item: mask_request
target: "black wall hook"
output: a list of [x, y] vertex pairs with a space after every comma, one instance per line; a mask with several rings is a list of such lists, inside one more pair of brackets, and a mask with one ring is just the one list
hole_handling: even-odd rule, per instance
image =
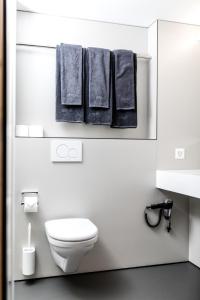
[[[166, 199], [164, 202], [156, 204], [153, 204], [149, 206], [148, 205], [145, 209], [145, 213], [144, 214], [146, 223], [149, 227], [154, 228], [158, 227], [160, 224], [162, 217], [163, 216], [167, 222], [167, 228], [166, 228], [169, 233], [171, 230], [171, 216], [173, 204], [173, 201], [169, 199]], [[159, 210], [158, 217], [158, 219], [156, 223], [152, 224], [149, 220], [148, 215], [148, 210], [154, 210], [157, 209]]]

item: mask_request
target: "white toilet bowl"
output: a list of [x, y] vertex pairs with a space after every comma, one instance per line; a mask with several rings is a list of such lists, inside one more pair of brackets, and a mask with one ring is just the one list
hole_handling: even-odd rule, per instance
[[49, 242], [52, 255], [57, 265], [66, 273], [72, 273], [76, 272], [79, 266], [81, 260], [84, 255], [94, 247], [94, 245], [98, 238], [98, 230], [96, 226], [88, 219], [82, 218], [69, 218], [63, 219], [52, 220], [45, 222], [45, 228], [47, 237]]

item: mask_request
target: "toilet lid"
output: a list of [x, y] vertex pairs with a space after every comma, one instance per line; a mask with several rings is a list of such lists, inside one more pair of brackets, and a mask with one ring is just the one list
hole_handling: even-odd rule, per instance
[[98, 230], [96, 226], [88, 219], [82, 218], [69, 218], [65, 219], [61, 219], [53, 220], [45, 222], [46, 233], [52, 238], [57, 240], [64, 241], [83, 241], [88, 240], [94, 238], [97, 234]]

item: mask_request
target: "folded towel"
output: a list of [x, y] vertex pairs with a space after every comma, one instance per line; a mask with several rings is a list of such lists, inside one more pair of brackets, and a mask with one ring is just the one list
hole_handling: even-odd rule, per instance
[[89, 107], [92, 108], [109, 108], [109, 99], [110, 77], [110, 50], [106, 49], [96, 48], [89, 47], [91, 48], [88, 48], [88, 53], [89, 75]]
[[[136, 82], [137, 76], [137, 59], [136, 54], [133, 54], [133, 62], [134, 68], [133, 72], [134, 84], [134, 91], [133, 93], [135, 101], [134, 105], [134, 109], [125, 110], [121, 109], [119, 110], [117, 106], [117, 99], [116, 95], [117, 91], [115, 86], [113, 89], [113, 117], [112, 126], [110, 127], [117, 128], [136, 128], [137, 126], [137, 95], [136, 91], [137, 81]], [[115, 67], [115, 56], [113, 53], [111, 57], [112, 58], [112, 62], [113, 70]], [[113, 72], [113, 80], [114, 84], [112, 85], [115, 85], [115, 72]]]
[[61, 70], [60, 46], [57, 46], [56, 49], [56, 121], [59, 122], [83, 122], [84, 120], [84, 108], [82, 104], [82, 106], [78, 106], [72, 105], [74, 106], [62, 105], [61, 102], [61, 73], [60, 68]]
[[60, 48], [61, 62], [61, 104], [66, 105], [81, 105], [82, 103], [82, 47], [77, 45], [73, 45], [61, 44]]
[[134, 109], [136, 100], [135, 97], [135, 90], [134, 69], [135, 68], [134, 63], [134, 59], [133, 57], [134, 55], [132, 51], [124, 50], [117, 50], [113, 51], [115, 59], [115, 80], [116, 102], [116, 109], [119, 110], [127, 110]]
[[[99, 107], [90, 107], [89, 100], [89, 56], [88, 49], [85, 49], [84, 53], [85, 55], [85, 60], [84, 58], [85, 64], [85, 73], [84, 71], [85, 77], [85, 123], [96, 125], [108, 125], [110, 126], [112, 122], [112, 95], [110, 91], [109, 94], [108, 108]], [[109, 77], [109, 86], [111, 82], [111, 80], [110, 75]], [[110, 67], [110, 62], [109, 64], [109, 69]]]
[[115, 108], [113, 114], [113, 122], [111, 126], [113, 128], [136, 128], [137, 126], [137, 112], [134, 110], [132, 110], [124, 112], [120, 111]]

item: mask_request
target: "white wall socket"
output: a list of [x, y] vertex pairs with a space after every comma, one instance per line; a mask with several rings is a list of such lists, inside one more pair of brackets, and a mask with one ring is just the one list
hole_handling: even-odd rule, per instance
[[175, 159], [182, 160], [186, 159], [185, 158], [185, 149], [183, 148], [175, 148]]

